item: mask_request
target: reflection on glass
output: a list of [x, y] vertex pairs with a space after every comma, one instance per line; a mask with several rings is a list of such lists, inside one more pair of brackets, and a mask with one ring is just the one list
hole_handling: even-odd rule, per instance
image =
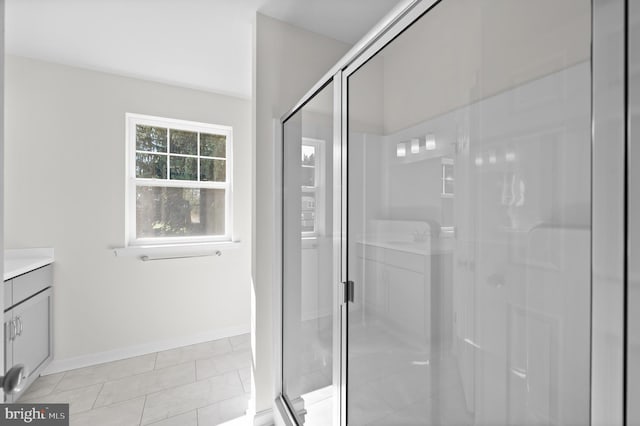
[[315, 232], [315, 217], [316, 201], [314, 192], [303, 192], [301, 199], [302, 204], [301, 207], [301, 231], [304, 233], [311, 233]]
[[435, 136], [432, 134], [427, 134], [425, 138], [425, 146], [426, 150], [434, 150], [436, 149], [436, 145]]
[[311, 187], [315, 186], [315, 168], [311, 166], [304, 166], [303, 164], [301, 172], [301, 178], [302, 180], [301, 185]]
[[447, 158], [442, 158], [442, 195], [444, 197], [454, 197], [454, 176], [453, 172], [454, 168], [454, 160]]
[[590, 1], [580, 0], [557, 2], [443, 0], [348, 78], [348, 276], [356, 285], [355, 302], [349, 306], [347, 405], [348, 425], [589, 425], [590, 281]]
[[212, 236], [225, 234], [225, 189], [200, 189], [146, 186], [137, 186], [136, 191], [136, 238], [198, 236]]
[[316, 163], [316, 150], [315, 146], [311, 145], [307, 145], [303, 144], [301, 148], [302, 156], [302, 166], [315, 167]]
[[316, 174], [318, 171], [316, 167], [316, 159], [315, 146], [303, 144], [301, 148], [302, 152], [301, 173], [302, 181], [300, 185], [310, 187], [315, 187]]
[[284, 124], [284, 153], [283, 186], [284, 200], [283, 255], [286, 260], [283, 265], [283, 380], [284, 394], [305, 424], [330, 425], [332, 405], [335, 400], [332, 391], [333, 355], [332, 334], [333, 314], [332, 305], [335, 280], [333, 276], [332, 193], [332, 160], [331, 156], [333, 135], [332, 98], [333, 85], [331, 83]]

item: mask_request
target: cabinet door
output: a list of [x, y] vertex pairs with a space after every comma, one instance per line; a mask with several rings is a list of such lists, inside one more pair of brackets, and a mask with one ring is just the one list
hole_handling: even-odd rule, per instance
[[13, 311], [11, 310], [4, 314], [4, 373], [13, 365], [12, 352], [12, 346], [14, 334], [13, 323]]
[[369, 259], [362, 259], [364, 266], [364, 276], [360, 281], [366, 287], [363, 299], [372, 315], [379, 314], [386, 316], [387, 312], [388, 298], [388, 283], [389, 277], [383, 264]]
[[425, 314], [430, 314], [426, 309], [425, 296], [425, 275], [405, 269], [387, 265], [386, 269], [389, 275], [389, 317], [396, 325], [406, 332], [419, 336], [424, 340], [428, 340], [428, 333], [425, 322]]
[[[14, 335], [13, 320], [13, 309], [4, 314], [4, 362], [3, 371], [4, 373], [13, 366], [13, 339]], [[5, 393], [4, 396], [4, 402], [13, 402], [13, 396]]]
[[13, 342], [13, 360], [14, 364], [24, 364], [30, 377], [38, 367], [50, 357], [50, 321], [51, 299], [51, 289], [48, 289], [13, 309], [14, 315], [18, 330], [17, 335]]

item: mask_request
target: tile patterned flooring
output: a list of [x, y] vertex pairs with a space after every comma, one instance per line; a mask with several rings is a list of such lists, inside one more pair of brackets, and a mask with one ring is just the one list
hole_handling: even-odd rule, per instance
[[[349, 397], [348, 404], [349, 425], [370, 426], [469, 425], [475, 422], [464, 392], [464, 385], [461, 374], [461, 356], [455, 353], [447, 339], [433, 338], [434, 345], [419, 336], [412, 335], [372, 312], [366, 312], [366, 321], [362, 321], [362, 312], [351, 310], [349, 328]], [[333, 396], [331, 391], [332, 375], [332, 320], [325, 318], [301, 322], [289, 350], [288, 355], [294, 367], [286, 378], [290, 390], [289, 399], [302, 398], [306, 410], [305, 426], [325, 426], [331, 424]], [[467, 385], [471, 382], [467, 376]]]
[[70, 403], [70, 426], [133, 426], [144, 425], [167, 426], [204, 426], [215, 425], [244, 416], [250, 395], [250, 378], [251, 358], [249, 334], [237, 336], [69, 371], [40, 377], [35, 382], [17, 402]]

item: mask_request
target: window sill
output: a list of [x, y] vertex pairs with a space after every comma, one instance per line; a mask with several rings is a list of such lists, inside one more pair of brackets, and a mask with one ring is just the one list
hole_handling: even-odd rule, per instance
[[183, 258], [214, 256], [221, 256], [224, 251], [231, 249], [238, 249], [241, 245], [240, 241], [223, 241], [219, 242], [199, 243], [166, 244], [168, 245], [149, 245], [131, 246], [113, 249], [115, 257], [137, 257], [144, 261]]

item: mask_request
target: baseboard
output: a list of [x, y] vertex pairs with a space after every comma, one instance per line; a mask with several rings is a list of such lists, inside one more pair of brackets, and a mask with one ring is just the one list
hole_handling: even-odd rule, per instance
[[274, 417], [272, 409], [266, 409], [254, 414], [253, 417], [253, 426], [270, 426], [274, 425]]
[[293, 415], [286, 405], [282, 395], [279, 395], [274, 401], [274, 405], [273, 412], [274, 422], [275, 426], [293, 426], [297, 424], [297, 422]]
[[173, 339], [153, 342], [102, 352], [90, 354], [64, 359], [54, 359], [43, 372], [42, 375], [52, 374], [103, 363], [115, 361], [180, 347], [186, 346], [234, 336], [250, 332], [250, 325], [244, 326], [236, 326], [188, 336], [184, 336]]

